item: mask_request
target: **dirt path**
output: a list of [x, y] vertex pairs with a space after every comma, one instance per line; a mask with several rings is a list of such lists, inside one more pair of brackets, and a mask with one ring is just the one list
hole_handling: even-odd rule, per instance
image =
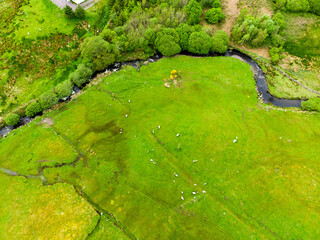
[[226, 16], [226, 22], [223, 24], [222, 29], [230, 35], [232, 28], [237, 18], [240, 11], [240, 9], [238, 9], [238, 6], [239, 0], [222, 0], [222, 5], [223, 11]]

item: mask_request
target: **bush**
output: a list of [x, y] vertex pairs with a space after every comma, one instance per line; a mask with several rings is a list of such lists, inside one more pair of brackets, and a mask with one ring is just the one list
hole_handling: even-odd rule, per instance
[[220, 0], [202, 0], [201, 3], [203, 7], [208, 8], [212, 8], [210, 7], [217, 8], [221, 8], [221, 5]]
[[17, 114], [13, 113], [9, 113], [6, 117], [5, 120], [6, 124], [10, 126], [14, 126], [18, 124], [20, 120], [20, 116]]
[[191, 25], [198, 24], [200, 22], [200, 18], [202, 14], [202, 9], [199, 3], [195, 0], [190, 0], [188, 4], [185, 6], [186, 12], [188, 18], [187, 23]]
[[39, 103], [37, 102], [32, 102], [26, 109], [26, 115], [29, 117], [34, 117], [34, 116], [42, 111], [42, 109]]
[[288, 11], [295, 12], [308, 12], [309, 10], [309, 2], [306, 0], [287, 0], [287, 4], [286, 7]]
[[204, 32], [202, 31], [200, 32], [194, 32], [190, 35], [189, 42], [189, 47], [188, 51], [192, 53], [199, 54], [208, 54], [212, 46], [212, 42], [210, 36]]
[[316, 111], [320, 112], [320, 98], [312, 98], [306, 101], [302, 102], [302, 109], [305, 110], [312, 111]]
[[112, 30], [107, 27], [105, 27], [100, 35], [104, 40], [110, 43], [117, 37], [117, 33], [116, 32]]
[[83, 64], [79, 64], [77, 70], [70, 74], [69, 79], [70, 81], [79, 87], [80, 87], [84, 84], [89, 81], [90, 78], [93, 73], [92, 70]]
[[228, 49], [229, 42], [229, 38], [228, 34], [221, 30], [219, 30], [213, 35], [212, 40], [212, 46], [211, 50], [214, 52], [220, 53], [221, 54], [225, 53]]
[[80, 19], [84, 19], [86, 16], [86, 10], [85, 12], [84, 8], [80, 5], [79, 4], [75, 10], [75, 16]]
[[57, 85], [54, 90], [57, 95], [58, 99], [65, 98], [65, 97], [69, 97], [72, 93], [73, 89], [73, 85], [71, 81], [69, 80], [67, 80]]
[[75, 16], [75, 15], [71, 7], [67, 5], [66, 6], [63, 11], [64, 11], [65, 16], [68, 18], [74, 18]]
[[222, 21], [225, 17], [223, 13], [222, 12], [221, 8], [212, 8], [206, 12], [205, 17], [206, 21], [211, 24], [212, 24]]
[[42, 94], [39, 98], [39, 103], [43, 111], [44, 110], [50, 108], [54, 105], [58, 103], [58, 99], [55, 93], [53, 92], [49, 92]]
[[179, 35], [180, 39], [180, 45], [183, 51], [184, 50], [188, 50], [189, 46], [188, 44], [189, 38], [192, 33], [196, 31], [195, 27], [185, 23], [183, 23], [179, 25], [177, 29], [176, 29]]
[[310, 12], [312, 12], [318, 15], [320, 15], [320, 1], [318, 0], [309, 0], [310, 10]]
[[155, 41], [155, 46], [156, 48], [162, 55], [167, 56], [171, 56], [176, 54], [180, 52], [181, 50], [179, 43], [180, 40], [179, 35], [175, 29], [169, 28], [164, 28], [159, 32], [157, 33], [157, 37]]
[[280, 58], [280, 49], [276, 47], [274, 47], [270, 49], [269, 52], [271, 60], [271, 61], [273, 64], [277, 64], [279, 62]]
[[100, 36], [96, 36], [92, 37], [89, 37], [85, 39], [81, 47], [81, 56], [83, 60], [84, 63], [88, 64], [92, 64], [93, 71], [99, 71], [103, 70], [115, 62], [116, 52], [114, 45], [111, 44], [107, 42]]

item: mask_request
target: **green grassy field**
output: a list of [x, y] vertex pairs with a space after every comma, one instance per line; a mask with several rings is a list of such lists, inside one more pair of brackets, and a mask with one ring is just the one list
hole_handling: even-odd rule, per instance
[[[147, 239], [317, 239], [320, 233], [319, 186], [319, 148], [315, 139], [320, 136], [320, 115], [289, 109], [285, 111], [259, 104], [252, 72], [247, 64], [232, 58], [196, 58], [181, 56], [163, 59], [156, 63], [141, 67], [139, 72], [132, 68], [127, 68], [106, 78], [96, 86], [90, 88], [77, 99], [58, 110], [47, 114], [41, 118], [51, 118], [54, 124], [50, 126], [36, 124], [42, 119], [12, 132], [7, 138], [0, 141], [0, 149], [22, 149], [21, 145], [38, 147], [24, 147], [24, 156], [16, 154], [11, 157], [1, 154], [0, 167], [18, 171], [27, 171], [33, 173], [39, 170], [39, 159], [52, 159], [52, 163], [41, 162], [41, 166], [50, 165], [43, 173], [49, 184], [61, 183], [52, 187], [73, 185], [88, 202], [103, 214], [99, 223], [89, 239], [124, 239], [128, 238]], [[179, 85], [166, 88], [163, 79], [169, 79], [171, 70], [177, 70], [182, 77]], [[5, 188], [3, 202], [12, 202], [19, 189]], [[3, 224], [11, 221], [21, 227], [25, 219], [20, 218], [10, 219], [0, 214]], [[54, 168], [54, 164], [65, 162], [70, 163], [81, 151], [83, 155], [77, 163]], [[47, 201], [34, 201], [31, 207], [45, 210]], [[37, 235], [47, 240], [52, 233], [43, 228]], [[44, 149], [51, 150], [51, 141], [58, 140], [54, 151], [40, 154]], [[70, 205], [69, 211], [78, 212], [78, 206]], [[0, 175], [3, 182], [8, 178], [12, 181], [18, 177], [7, 177]], [[29, 197], [37, 198], [37, 192], [29, 191]], [[33, 180], [27, 179], [24, 184], [30, 184]], [[25, 160], [32, 156], [30, 163]], [[63, 225], [67, 230], [72, 227]]]

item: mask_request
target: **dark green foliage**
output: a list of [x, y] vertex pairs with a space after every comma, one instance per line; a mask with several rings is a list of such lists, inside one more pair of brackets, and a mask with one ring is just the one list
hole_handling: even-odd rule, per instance
[[283, 11], [294, 12], [310, 12], [320, 15], [320, 1], [318, 0], [273, 0], [275, 5], [276, 9], [279, 9]]
[[66, 6], [63, 11], [64, 11], [65, 16], [69, 18], [74, 18], [75, 16], [75, 14], [70, 6], [66, 5]]
[[180, 39], [180, 45], [183, 51], [184, 50], [188, 50], [189, 46], [189, 38], [192, 33], [196, 31], [195, 27], [185, 23], [181, 23], [177, 29], [176, 29], [179, 35]]
[[[70, 74], [69, 80], [73, 83], [79, 87], [80, 87], [84, 84], [89, 81], [90, 78], [93, 73], [92, 70], [83, 64], [80, 64], [77, 69], [77, 70]], [[65, 92], [67, 92], [66, 90]]]
[[221, 8], [212, 8], [206, 12], [205, 17], [206, 21], [211, 24], [218, 23], [216, 22], [221, 22], [225, 17], [223, 13], [222, 12]]
[[200, 32], [194, 32], [190, 35], [189, 42], [189, 52], [197, 54], [208, 54], [212, 45], [212, 41], [209, 35], [206, 33], [202, 31]]
[[92, 64], [92, 70], [95, 71], [100, 71], [106, 68], [115, 62], [116, 52], [114, 45], [111, 44], [103, 40], [103, 38], [99, 36], [93, 36], [95, 37], [90, 37], [85, 39], [81, 47], [81, 56], [83, 60], [84, 63], [88, 64]]
[[190, 0], [188, 4], [188, 5], [185, 6], [186, 11], [188, 19], [187, 22], [191, 25], [198, 24], [200, 22], [200, 18], [202, 14], [202, 9], [200, 4], [195, 0]]
[[308, 0], [287, 0], [287, 2], [286, 7], [288, 11], [293, 12], [308, 12], [310, 7], [309, 4]]
[[26, 115], [29, 117], [34, 117], [34, 116], [42, 111], [42, 109], [39, 103], [37, 102], [32, 102], [26, 109]]
[[277, 64], [279, 62], [280, 58], [280, 49], [276, 47], [274, 47], [270, 49], [269, 52], [271, 60], [271, 61], [273, 64]]
[[57, 95], [58, 99], [59, 99], [63, 98], [68, 97], [72, 94], [73, 86], [72, 82], [69, 80], [67, 80], [57, 85], [54, 90]]
[[318, 0], [309, 0], [310, 10], [310, 12], [312, 12], [318, 15], [320, 15], [320, 1]]
[[40, 105], [43, 111], [44, 110], [50, 108], [54, 105], [58, 103], [58, 99], [56, 94], [53, 92], [48, 92], [43, 94], [39, 97], [39, 101], [38, 99]]
[[221, 8], [221, 5], [220, 0], [213, 0], [211, 6], [211, 7], [216, 8]]
[[221, 5], [220, 0], [202, 0], [201, 3], [204, 8], [221, 8]]
[[112, 30], [107, 27], [105, 27], [100, 35], [104, 40], [110, 43], [117, 37], [117, 33], [116, 32]]
[[6, 117], [5, 120], [6, 124], [10, 126], [14, 126], [17, 125], [20, 120], [20, 116], [17, 114], [13, 113], [9, 113]]
[[171, 56], [176, 54], [180, 52], [181, 50], [179, 43], [180, 40], [179, 35], [175, 29], [170, 28], [166, 28], [157, 33], [157, 37], [155, 41], [155, 45], [157, 50], [163, 55], [166, 56]]
[[240, 44], [247, 44], [253, 47], [258, 47], [271, 45], [278, 46], [282, 46], [283, 42], [281, 38], [282, 30], [284, 27], [284, 22], [283, 18], [281, 14], [275, 14], [275, 19], [271, 19], [267, 14], [261, 17], [255, 17], [250, 14], [248, 9], [244, 7], [241, 11], [234, 27], [231, 35], [232, 39]]
[[211, 51], [216, 52], [221, 54], [225, 53], [228, 49], [229, 42], [229, 38], [228, 34], [221, 30], [219, 30], [213, 35], [212, 40], [212, 46]]
[[320, 98], [312, 98], [306, 101], [302, 102], [302, 109], [310, 111], [316, 111], [320, 112]]
[[84, 8], [80, 5], [79, 4], [75, 10], [75, 16], [80, 19], [84, 19], [86, 16], [86, 10], [85, 12]]

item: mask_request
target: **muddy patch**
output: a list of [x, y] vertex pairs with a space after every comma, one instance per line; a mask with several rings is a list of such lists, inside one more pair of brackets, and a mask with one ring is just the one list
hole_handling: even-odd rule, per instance
[[54, 121], [50, 118], [46, 118], [40, 122], [39, 125], [52, 126], [54, 125]]

